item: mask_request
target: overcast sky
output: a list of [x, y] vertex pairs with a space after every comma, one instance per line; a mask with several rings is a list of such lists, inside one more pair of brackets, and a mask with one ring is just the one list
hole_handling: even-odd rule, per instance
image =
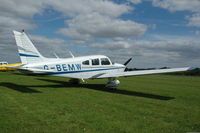
[[166, 66], [171, 67], [194, 66], [200, 66], [200, 0], [0, 0], [0, 60], [12, 63], [20, 62], [12, 30], [16, 30], [20, 31], [24, 29], [40, 52], [47, 57], [54, 57], [54, 53], [61, 57], [70, 57], [69, 50], [76, 56], [99, 54], [103, 54], [108, 56], [115, 62], [124, 63], [128, 58], [133, 57], [133, 61], [129, 65], [129, 67], [159, 67]]

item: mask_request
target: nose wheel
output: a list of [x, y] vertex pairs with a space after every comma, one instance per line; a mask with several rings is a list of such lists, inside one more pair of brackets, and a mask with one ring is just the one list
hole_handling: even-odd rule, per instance
[[115, 78], [109, 78], [107, 83], [106, 86], [107, 88], [116, 89], [117, 89], [120, 83], [120, 81]]

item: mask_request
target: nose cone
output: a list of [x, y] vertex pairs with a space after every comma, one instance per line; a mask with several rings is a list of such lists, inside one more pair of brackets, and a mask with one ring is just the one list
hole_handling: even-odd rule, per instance
[[119, 72], [124, 72], [126, 67], [125, 65], [116, 63], [113, 65], [118, 68], [119, 68], [118, 71]]
[[122, 64], [115, 63], [114, 65], [117, 67], [120, 67], [125, 68], [126, 66]]

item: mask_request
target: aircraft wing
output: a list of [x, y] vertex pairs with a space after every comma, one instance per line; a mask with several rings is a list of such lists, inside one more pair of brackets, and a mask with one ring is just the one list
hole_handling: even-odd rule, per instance
[[109, 78], [116, 77], [131, 76], [142, 75], [153, 74], [164, 73], [177, 72], [191, 70], [196, 69], [193, 67], [185, 67], [183, 68], [178, 68], [164, 69], [148, 70], [130, 71], [117, 73], [105, 74], [98, 76], [98, 78]]

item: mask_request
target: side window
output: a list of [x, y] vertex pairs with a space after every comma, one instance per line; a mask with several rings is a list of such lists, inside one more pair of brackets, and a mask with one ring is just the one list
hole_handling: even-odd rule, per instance
[[87, 61], [83, 61], [82, 64], [85, 65], [89, 65], [89, 60], [85, 60]]
[[92, 59], [92, 65], [99, 65], [99, 59], [98, 58], [96, 59]]
[[101, 58], [101, 64], [104, 65], [110, 65], [110, 61], [106, 58]]

